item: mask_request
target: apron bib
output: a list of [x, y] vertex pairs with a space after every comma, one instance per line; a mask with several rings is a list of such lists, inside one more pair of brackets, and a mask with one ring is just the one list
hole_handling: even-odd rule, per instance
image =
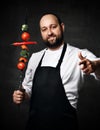
[[52, 67], [42, 67], [41, 64], [42, 60], [44, 55], [43, 55], [37, 68], [35, 74], [33, 81], [32, 92], [30, 108], [30, 112], [29, 119], [27, 127], [27, 130], [72, 130], [76, 128], [77, 126], [77, 122], [76, 111], [70, 104], [65, 93], [64, 86], [63, 86], [60, 74], [60, 66], [62, 62], [66, 49], [66, 44], [64, 44], [63, 50], [56, 68]]

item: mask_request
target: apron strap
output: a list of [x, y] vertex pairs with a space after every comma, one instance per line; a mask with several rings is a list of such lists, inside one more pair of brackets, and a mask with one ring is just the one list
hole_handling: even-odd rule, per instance
[[57, 65], [56, 68], [60, 68], [60, 66], [62, 62], [66, 49], [67, 45], [65, 42], [64, 44], [61, 56]]
[[37, 68], [42, 65], [41, 64], [41, 63], [44, 56], [47, 49], [47, 47], [43, 54], [41, 58]]

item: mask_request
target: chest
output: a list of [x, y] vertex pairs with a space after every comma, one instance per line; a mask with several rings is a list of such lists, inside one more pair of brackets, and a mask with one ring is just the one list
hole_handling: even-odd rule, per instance
[[47, 66], [56, 67], [56, 66], [59, 61], [61, 55], [61, 51], [52, 52], [48, 51], [46, 51], [41, 63], [41, 66]]

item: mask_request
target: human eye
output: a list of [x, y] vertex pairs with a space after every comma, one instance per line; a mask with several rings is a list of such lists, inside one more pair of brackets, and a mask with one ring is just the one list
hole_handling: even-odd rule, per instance
[[43, 32], [46, 31], [46, 28], [41, 28], [42, 33]]
[[57, 26], [56, 25], [52, 25], [52, 29], [55, 29]]

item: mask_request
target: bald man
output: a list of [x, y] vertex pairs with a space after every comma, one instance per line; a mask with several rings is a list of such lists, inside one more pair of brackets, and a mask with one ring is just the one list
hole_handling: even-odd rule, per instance
[[46, 14], [41, 17], [39, 24], [40, 26], [41, 37], [42, 35], [43, 42], [46, 46], [47, 47], [40, 51], [39, 52], [33, 53], [29, 61], [25, 75], [25, 77], [22, 83], [22, 88], [26, 90], [23, 92], [20, 90], [15, 90], [13, 94], [13, 99], [14, 103], [18, 104], [22, 103], [25, 99], [30, 99], [30, 103], [29, 118], [28, 123], [26, 129], [29, 130], [72, 130], [76, 129], [78, 130], [77, 111], [78, 91], [82, 86], [84, 82], [84, 76], [86, 75], [90, 76], [90, 75], [94, 76], [95, 80], [100, 80], [100, 58], [97, 58], [93, 53], [86, 49], [80, 49], [71, 45], [70, 44], [65, 42], [64, 37], [64, 32], [65, 26], [64, 24], [59, 17], [55, 14]]

